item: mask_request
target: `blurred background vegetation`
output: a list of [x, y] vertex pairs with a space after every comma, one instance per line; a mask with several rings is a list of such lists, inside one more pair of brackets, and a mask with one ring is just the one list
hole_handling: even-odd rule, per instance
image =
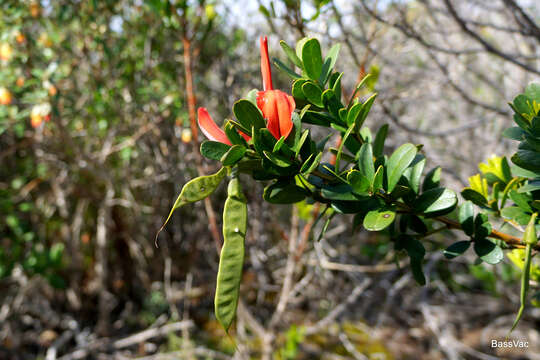
[[[490, 349], [490, 339], [504, 339], [518, 306], [519, 272], [509, 259], [496, 268], [464, 258], [448, 263], [439, 251], [430, 252], [426, 266], [429, 284], [421, 289], [403, 269], [386, 238], [354, 230], [351, 218], [334, 221], [320, 243], [309, 237], [320, 232], [320, 224], [310, 231], [318, 211], [313, 205], [270, 206], [261, 201], [261, 187], [253, 182], [247, 190], [250, 211], [245, 274], [236, 332], [227, 338], [213, 316], [213, 295], [218, 257], [216, 246], [224, 188], [208, 201], [179, 210], [154, 246], [154, 237], [182, 184], [196, 175], [213, 172], [218, 164], [203, 161], [197, 151], [201, 136], [194, 125], [195, 106], [206, 106], [218, 122], [229, 116], [232, 103], [253, 88], [261, 88], [257, 38], [269, 34], [271, 55], [286, 61], [277, 43], [281, 38], [292, 44], [305, 36], [316, 36], [325, 47], [340, 41], [343, 54], [336, 68], [347, 73], [343, 80], [347, 97], [367, 73], [375, 75], [367, 90], [380, 92], [367, 124], [375, 130], [387, 122], [391, 126], [389, 146], [407, 141], [423, 144], [432, 161], [427, 167], [442, 166], [449, 187], [459, 191], [487, 157], [511, 153], [512, 144], [501, 138], [501, 131], [512, 124], [507, 103], [540, 73], [540, 8], [536, 1], [492, 0], [359, 0], [211, 0], [99, 0], [2, 0], [0, 10], [0, 359], [259, 359], [457, 359], [540, 359], [539, 309], [529, 309], [514, 336], [529, 340], [529, 349]], [[442, 232], [431, 250], [456, 240], [456, 234]], [[275, 69], [275, 87], [290, 92], [290, 83]]]

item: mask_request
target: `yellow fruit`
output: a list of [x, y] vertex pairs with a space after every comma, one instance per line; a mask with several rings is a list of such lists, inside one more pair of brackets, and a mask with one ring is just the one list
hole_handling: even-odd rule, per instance
[[8, 105], [10, 104], [12, 100], [12, 96], [11, 94], [6, 88], [2, 87], [1, 89], [0, 87], [0, 104], [3, 105]]
[[182, 142], [187, 143], [191, 142], [192, 138], [192, 133], [190, 129], [186, 128], [182, 130], [181, 137]]
[[0, 45], [0, 59], [3, 60], [7, 61], [10, 60], [13, 54], [13, 50], [10, 44], [5, 42]]

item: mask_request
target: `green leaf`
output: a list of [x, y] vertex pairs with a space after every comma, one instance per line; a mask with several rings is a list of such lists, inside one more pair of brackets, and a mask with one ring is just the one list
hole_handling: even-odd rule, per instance
[[505, 129], [502, 134], [502, 136], [503, 136], [510, 139], [519, 141], [523, 140], [524, 136], [525, 136], [526, 132], [519, 127], [512, 127]]
[[291, 92], [296, 101], [301, 100], [306, 100], [306, 98], [303, 92], [302, 87], [308, 80], [301, 78], [303, 79], [298, 79], [293, 82]]
[[337, 212], [345, 214], [356, 214], [355, 220], [359, 220], [361, 216], [362, 220], [366, 213], [381, 206], [380, 202], [376, 198], [370, 197], [366, 198], [360, 199], [357, 201], [347, 201], [333, 200], [331, 204], [332, 209], [336, 210]]
[[220, 256], [219, 267], [217, 277], [215, 299], [215, 310], [216, 318], [226, 331], [228, 331], [235, 317], [237, 308], [245, 252], [244, 245], [247, 228], [247, 207], [246, 200], [242, 193], [238, 178], [233, 177], [229, 183], [228, 192], [228, 196], [225, 202], [223, 213], [223, 233], [224, 241]]
[[522, 209], [516, 206], [508, 206], [510, 207], [506, 207], [501, 210], [501, 216], [506, 219], [512, 220], [516, 222], [520, 225], [525, 225], [527, 224], [529, 220], [530, 214], [527, 213]]
[[425, 275], [424, 275], [422, 267], [422, 260], [420, 259], [411, 258], [410, 261], [411, 270], [413, 274], [413, 276], [415, 280], [419, 285], [424, 286], [426, 283]]
[[377, 158], [379, 158], [383, 153], [384, 149], [384, 145], [387, 135], [389, 126], [387, 125], [389, 124], [383, 124], [379, 129], [373, 142], [373, 155]]
[[354, 99], [355, 99], [358, 92], [370, 79], [372, 76], [370, 73], [366, 74], [358, 84], [355, 89], [351, 97], [349, 98]]
[[371, 182], [364, 174], [357, 170], [352, 170], [347, 174], [347, 179], [353, 191], [357, 194], [366, 194], [369, 189], [371, 185]]
[[263, 116], [260, 110], [250, 101], [246, 99], [241, 99], [234, 103], [233, 108], [233, 112], [240, 123], [245, 129], [250, 129], [253, 127], [256, 129], [265, 128], [266, 126]]
[[498, 263], [503, 260], [504, 256], [502, 249], [497, 245], [491, 241], [487, 239], [482, 239], [474, 241], [474, 250], [480, 259], [489, 264], [494, 265]]
[[328, 127], [333, 119], [332, 117], [327, 114], [308, 110], [308, 112], [307, 110], [302, 118], [302, 122], [305, 123]]
[[517, 153], [512, 156], [511, 160], [517, 165], [525, 169], [533, 171], [540, 174], [540, 159], [539, 152], [534, 151], [529, 148], [521, 148], [523, 149], [518, 149]]
[[167, 217], [165, 221], [156, 235], [156, 238], [166, 225], [171, 217], [174, 211], [184, 205], [201, 200], [207, 197], [215, 191], [227, 173], [226, 167], [222, 167], [218, 172], [212, 175], [198, 177], [187, 182], [182, 189]]
[[474, 209], [473, 205], [471, 201], [467, 201], [461, 205], [459, 212], [459, 221], [461, 225], [463, 230], [468, 236], [472, 236], [474, 233]]
[[296, 45], [296, 49], [295, 49], [297, 57], [301, 59], [302, 58], [302, 54], [303, 48], [305, 44], [311, 38], [305, 37], [298, 41]]
[[372, 192], [374, 193], [378, 191], [383, 187], [384, 173], [384, 169], [382, 165], [380, 165], [375, 173], [373, 181]]
[[492, 228], [487, 215], [483, 213], [479, 213], [475, 218], [475, 220], [474, 224], [475, 228], [474, 231], [475, 235], [474, 237], [476, 241], [483, 239], [487, 237], [491, 234]]
[[[231, 120], [228, 120], [225, 125], [224, 130], [225, 134], [232, 144], [237, 145], [241, 145], [245, 147], [248, 147], [248, 145], [244, 138], [238, 133], [237, 128], [244, 132], [243, 127], [238, 123]], [[245, 132], [246, 134], [250, 134], [250, 132]]]
[[401, 235], [398, 239], [396, 243], [396, 250], [406, 250], [408, 255], [410, 258], [411, 271], [412, 271], [414, 277], [418, 284], [425, 285], [426, 281], [422, 269], [422, 265], [423, 259], [425, 255], [425, 249], [422, 243], [416, 239], [409, 235]]
[[294, 145], [292, 149], [294, 152], [296, 157], [298, 156], [302, 147], [309, 135], [309, 131], [308, 129], [304, 130], [304, 131], [299, 139]]
[[293, 79], [297, 79], [301, 78], [301, 75], [298, 74], [277, 58], [273, 58], [273, 62], [275, 66], [286, 74]]
[[522, 94], [518, 94], [514, 99], [512, 104], [511, 104], [515, 112], [516, 111], [519, 115], [528, 114], [529, 114], [530, 110], [528, 103], [529, 103], [530, 99], [526, 96]]
[[356, 125], [356, 129], [360, 129], [366, 119], [375, 100], [378, 94], [376, 93], [375, 93], [366, 100], [363, 105], [362, 110], [360, 114], [355, 120]]
[[440, 167], [436, 167], [429, 171], [426, 175], [423, 182], [422, 189], [424, 191], [439, 187], [440, 185], [441, 172], [441, 168]]
[[530, 99], [535, 101], [540, 102], [540, 83], [535, 83], [533, 82], [528, 85], [525, 90], [524, 95], [528, 97]]
[[322, 99], [322, 91], [320, 87], [314, 83], [312, 82], [305, 82], [302, 86], [302, 90], [304, 94], [308, 101], [312, 103], [314, 105], [322, 108], [324, 105]]
[[295, 52], [285, 41], [281, 40], [280, 45], [287, 56], [291, 62], [292, 62], [298, 67], [302, 70], [303, 66], [301, 59], [297, 56]]
[[374, 210], [368, 212], [364, 218], [363, 225], [366, 230], [371, 231], [380, 231], [391, 225], [395, 218], [396, 213], [393, 209], [384, 208], [380, 209]]
[[220, 160], [223, 155], [230, 149], [229, 145], [220, 142], [212, 141], [203, 141], [200, 147], [200, 151], [203, 156], [209, 159], [216, 160]]
[[458, 200], [455, 192], [449, 189], [443, 188], [435, 188], [424, 192], [418, 197], [414, 203], [414, 209], [426, 215], [438, 215], [442, 212], [446, 213], [452, 211], [456, 205]]
[[283, 135], [276, 143], [273, 148], [272, 152], [275, 153], [279, 152], [282, 147], [283, 146], [285, 141], [285, 137]]
[[403, 175], [406, 177], [411, 188], [415, 194], [418, 194], [420, 189], [420, 182], [422, 173], [425, 166], [426, 160], [424, 156], [420, 154], [417, 154], [410, 167], [406, 169]]
[[338, 173], [340, 170], [340, 162], [341, 156], [343, 149], [343, 147], [353, 130], [355, 126], [351, 125], [347, 130], [343, 136], [336, 156], [335, 163], [335, 168]]
[[304, 200], [307, 195], [307, 193], [305, 189], [293, 183], [286, 182], [282, 182], [278, 181], [278, 182], [268, 186], [264, 189], [263, 197], [267, 202], [277, 204], [289, 204], [298, 202]]
[[326, 199], [332, 200], [355, 201], [359, 199], [353, 194], [352, 189], [348, 184], [337, 184], [339, 185], [327, 186], [321, 190], [321, 196]]
[[[343, 74], [343, 72], [339, 73], [335, 73], [330, 76], [329, 83], [330, 87], [336, 95], [337, 100], [341, 100], [342, 89], [341, 85], [341, 81]], [[346, 108], [342, 109], [346, 112], [347, 110]]]
[[532, 197], [526, 194], [521, 192], [517, 192], [516, 190], [510, 190], [508, 194], [511, 200], [519, 207], [523, 210], [527, 212], [533, 212], [531, 207], [529, 203], [532, 199]]
[[304, 69], [308, 77], [316, 81], [318, 80], [321, 74], [323, 62], [322, 61], [322, 57], [320, 45], [318, 40], [314, 38], [311, 38], [304, 43], [302, 47], [302, 62], [304, 66]]
[[375, 176], [375, 170], [374, 166], [372, 149], [371, 144], [367, 143], [363, 143], [358, 153], [359, 158], [358, 163], [359, 170], [368, 180], [371, 185]]
[[321, 74], [319, 80], [320, 84], [325, 84], [329, 77], [334, 67], [338, 57], [340, 48], [340, 44], [339, 43], [332, 46], [332, 47], [329, 51], [322, 66]]
[[321, 97], [324, 107], [329, 110], [330, 113], [334, 116], [337, 123], [341, 123], [341, 118], [339, 112], [343, 107], [343, 106], [336, 95], [332, 89], [328, 89], [323, 92]]
[[417, 149], [415, 145], [408, 143], [399, 147], [391, 156], [388, 161], [387, 168], [387, 177], [388, 187], [387, 191], [391, 192], [397, 184], [402, 175], [405, 170], [411, 163], [414, 159], [417, 153]]
[[279, 167], [283, 168], [287, 168], [293, 164], [293, 161], [285, 157], [278, 154], [275, 154], [269, 151], [263, 151], [264, 156], [274, 164]]
[[529, 180], [529, 182], [518, 189], [518, 192], [521, 193], [530, 192], [540, 190], [540, 179], [535, 179], [533, 180]]
[[409, 227], [414, 231], [420, 234], [424, 234], [427, 233], [428, 229], [426, 225], [423, 220], [419, 217], [413, 214], [411, 214], [409, 223]]
[[257, 99], [257, 94], [259, 90], [257, 89], [252, 89], [246, 94], [245, 99], [249, 101], [255, 106], [257, 106], [256, 97]]
[[487, 206], [487, 200], [483, 195], [476, 191], [469, 188], [464, 188], [461, 192], [462, 197], [467, 200], [472, 202], [476, 205], [482, 207]]
[[363, 104], [358, 101], [355, 101], [353, 106], [350, 107], [347, 114], [347, 125], [352, 125], [360, 114], [362, 110], [363, 106]]
[[234, 145], [230, 147], [230, 149], [221, 157], [220, 161], [222, 162], [223, 166], [231, 166], [238, 162], [238, 161], [242, 159], [246, 151], [246, 147], [239, 145]]
[[446, 249], [444, 251], [444, 256], [448, 259], [452, 259], [465, 253], [470, 246], [471, 242], [469, 241], [460, 241], [451, 245]]
[[49, 261], [55, 266], [59, 266], [60, 264], [61, 266], [64, 249], [64, 244], [62, 243], [57, 243], [53, 245], [52, 245], [48, 253]]
[[299, 172], [305, 176], [307, 176], [308, 175], [318, 167], [323, 154], [324, 153], [320, 152], [314, 157], [313, 156], [314, 154], [310, 155], [306, 160], [302, 166]]

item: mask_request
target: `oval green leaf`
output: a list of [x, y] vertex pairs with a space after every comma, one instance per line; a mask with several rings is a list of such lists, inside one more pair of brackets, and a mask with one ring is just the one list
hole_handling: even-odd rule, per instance
[[415, 157], [417, 153], [417, 149], [415, 145], [409, 143], [401, 145], [398, 149], [397, 148], [391, 156], [388, 161], [387, 168], [387, 177], [388, 187], [387, 191], [391, 192], [398, 183], [400, 178], [407, 167], [411, 164]]
[[396, 213], [392, 210], [384, 208], [380, 209], [374, 210], [368, 212], [365, 217], [363, 221], [363, 225], [366, 230], [371, 231], [380, 231], [384, 229], [390, 225], [394, 221]]
[[302, 62], [304, 66], [304, 69], [308, 77], [316, 81], [318, 80], [321, 74], [323, 62], [322, 57], [320, 45], [317, 39], [312, 38], [308, 40], [303, 44], [302, 49]]

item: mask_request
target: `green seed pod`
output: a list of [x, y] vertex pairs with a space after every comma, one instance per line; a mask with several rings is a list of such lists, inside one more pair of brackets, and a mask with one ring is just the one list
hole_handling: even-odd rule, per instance
[[206, 176], [201, 176], [191, 180], [184, 185], [172, 208], [171, 209], [168, 216], [156, 235], [156, 245], [157, 243], [157, 238], [170, 219], [174, 211], [184, 205], [202, 200], [212, 194], [217, 188], [227, 173], [227, 167], [222, 167], [217, 173]]
[[223, 231], [224, 241], [221, 253], [217, 281], [215, 299], [215, 311], [216, 317], [225, 330], [228, 331], [236, 314], [237, 307], [244, 260], [244, 243], [247, 226], [247, 206], [246, 199], [242, 192], [239, 180], [233, 170], [233, 176], [228, 187], [228, 196], [224, 205], [223, 218]]
[[535, 221], [538, 213], [534, 213], [531, 217], [523, 235], [523, 242], [530, 245], [534, 246], [538, 242], [537, 233], [536, 235]]

